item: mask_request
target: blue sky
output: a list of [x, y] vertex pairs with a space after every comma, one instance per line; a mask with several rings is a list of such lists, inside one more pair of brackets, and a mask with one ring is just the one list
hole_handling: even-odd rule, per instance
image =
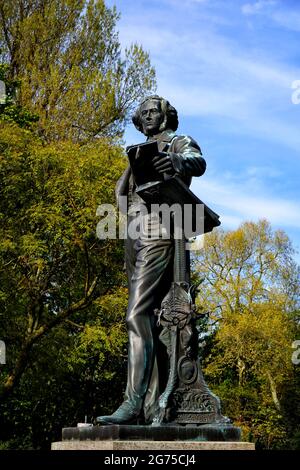
[[[243, 221], [266, 217], [275, 228], [284, 229], [290, 237], [296, 249], [300, 250], [299, 181], [300, 159], [300, 104], [292, 103], [292, 83], [300, 78], [300, 0], [106, 0], [107, 6], [116, 5], [121, 17], [118, 26], [123, 47], [137, 41], [148, 51], [157, 74], [157, 92], [169, 100], [178, 109], [180, 121], [179, 133], [191, 135], [200, 145], [207, 163], [207, 171], [202, 177], [194, 179], [192, 188], [197, 195], [221, 216], [222, 226], [226, 229], [235, 229]], [[142, 136], [130, 125], [125, 134], [127, 144], [140, 142]]]

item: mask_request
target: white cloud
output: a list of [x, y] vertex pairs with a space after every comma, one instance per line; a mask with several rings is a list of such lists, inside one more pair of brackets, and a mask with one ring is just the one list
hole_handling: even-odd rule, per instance
[[289, 227], [300, 228], [300, 221], [298, 205], [295, 201], [273, 197], [269, 194], [262, 192], [258, 193], [255, 189], [253, 190], [245, 184], [241, 184], [229, 181], [225, 182], [220, 177], [210, 178], [204, 176], [200, 179], [195, 178], [192, 185], [192, 189], [198, 196], [202, 200], [218, 213], [221, 217], [224, 228], [235, 228], [244, 220], [257, 220], [263, 218], [267, 219], [276, 226], [284, 228]]
[[[213, 170], [212, 165], [217, 166], [217, 158], [212, 158], [206, 174], [201, 178], [194, 178], [193, 189], [200, 198], [220, 214], [223, 228], [236, 228], [243, 220], [257, 220], [264, 217], [277, 227], [281, 227], [295, 234], [299, 232], [300, 224], [298, 213], [296, 174], [299, 168], [300, 135], [299, 130], [300, 106], [293, 105], [291, 101], [293, 80], [300, 79], [300, 68], [297, 59], [297, 38], [290, 33], [288, 42], [283, 27], [293, 30], [300, 30], [300, 16], [282, 1], [251, 0], [222, 2], [215, 0], [197, 3], [192, 1], [162, 0], [158, 9], [157, 2], [149, 2], [149, 8], [125, 10], [120, 30], [121, 43], [126, 44], [137, 41], [150, 53], [151, 60], [157, 71], [158, 93], [168, 98], [178, 110], [183, 132], [192, 132], [193, 137], [210, 152], [221, 153], [222, 142], [214, 141], [213, 132], [225, 141], [224, 159], [232, 148], [235, 155], [239, 152], [234, 149], [235, 143], [241, 151], [241, 158], [237, 161], [229, 154], [228, 171], [221, 174]], [[129, 130], [130, 144], [142, 140], [141, 136]], [[203, 122], [205, 130], [209, 127], [209, 139], [206, 143], [202, 142]], [[184, 129], [185, 124], [192, 121], [194, 130]], [[261, 20], [265, 14], [268, 23], [256, 22], [259, 14]], [[244, 2], [243, 17], [239, 9]], [[249, 147], [243, 152], [243, 141]], [[266, 164], [272, 161], [272, 169]], [[251, 156], [252, 141], [254, 150]], [[173, 1], [174, 8], [169, 5]], [[248, 28], [249, 21], [252, 29]]]
[[222, 227], [226, 227], [226, 229], [231, 229], [233, 230], [237, 228], [241, 223], [245, 221], [245, 218], [241, 217], [243, 216], [230, 215], [222, 214], [220, 217]]
[[283, 174], [282, 170], [280, 170], [277, 168], [275, 168], [267, 166], [251, 166], [247, 168], [246, 167], [246, 172], [249, 177], [257, 177], [261, 180], [262, 176], [264, 178], [277, 178], [282, 176]]
[[[204, 28], [196, 31], [192, 30], [183, 34], [179, 31], [175, 32], [171, 28], [162, 30], [159, 26], [152, 23], [151, 27], [145, 23], [142, 27], [143, 33], [142, 42], [146, 50], [150, 50], [152, 58], [160, 74], [168, 76], [169, 83], [180, 83], [189, 78], [188, 84], [194, 86], [210, 79], [221, 89], [226, 85], [231, 86], [232, 90], [236, 92], [235, 86], [239, 84], [239, 88], [243, 93], [249, 91], [249, 82], [257, 79], [255, 92], [259, 94], [259, 88], [261, 84], [269, 86], [269, 90], [279, 87], [289, 87], [295, 76], [295, 70], [283, 65], [272, 63], [271, 57], [257, 57], [241, 48], [235, 40], [230, 40]], [[141, 26], [129, 24], [122, 28], [122, 38], [125, 43], [131, 43], [139, 37]], [[169, 75], [176, 71], [177, 75]]]
[[294, 31], [300, 31], [300, 13], [296, 11], [290, 10], [291, 11], [285, 10], [279, 10], [274, 13], [271, 17], [273, 21], [274, 21], [279, 25], [289, 30]]
[[167, 97], [180, 111], [181, 115], [192, 116], [207, 116], [225, 117], [227, 123], [237, 121], [236, 133], [260, 136], [267, 140], [280, 142], [290, 148], [300, 149], [300, 137], [297, 121], [293, 115], [293, 120], [287, 121], [285, 112], [290, 112], [291, 98], [291, 82], [300, 75], [300, 69], [276, 62], [269, 56], [257, 56], [246, 50], [234, 39], [229, 39], [218, 34], [205, 26], [198, 30], [193, 29], [181, 31], [176, 31], [171, 28], [161, 28], [161, 24], [147, 20], [140, 25], [140, 16], [134, 23], [126, 22], [122, 29], [122, 37], [125, 44], [141, 37], [145, 50], [151, 50], [151, 57], [158, 73], [158, 93]]
[[[272, 0], [259, 0], [253, 3], [247, 3], [241, 6], [241, 10], [244, 15], [249, 16], [258, 15], [258, 14], [267, 16], [268, 20], [270, 20], [277, 24], [277, 25], [292, 31], [300, 31], [300, 14], [299, 9], [295, 8], [283, 8], [283, 4], [279, 4], [278, 1]], [[274, 9], [273, 7], [278, 5], [278, 8]]]
[[243, 14], [246, 15], [254, 15], [260, 13], [266, 8], [272, 7], [273, 6], [277, 4], [277, 0], [259, 0], [253, 3], [247, 3], [243, 5], [241, 9]]
[[197, 4], [202, 4], [207, 3], [211, 0], [166, 0], [166, 3], [169, 4], [176, 6], [190, 5]]

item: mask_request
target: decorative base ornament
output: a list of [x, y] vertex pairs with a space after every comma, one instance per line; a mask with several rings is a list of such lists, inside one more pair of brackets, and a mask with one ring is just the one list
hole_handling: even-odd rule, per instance
[[163, 328], [159, 338], [166, 347], [169, 358], [169, 374], [166, 388], [159, 398], [159, 409], [153, 421], [153, 427], [168, 422], [180, 424], [190, 424], [197, 425], [213, 423], [225, 424], [231, 421], [227, 418], [222, 416], [219, 398], [210, 391], [204, 379], [197, 356], [197, 331], [195, 327], [196, 309], [194, 302], [195, 287], [190, 288], [186, 282], [173, 282], [170, 290], [163, 300], [161, 309], [154, 311], [158, 318], [158, 322]]

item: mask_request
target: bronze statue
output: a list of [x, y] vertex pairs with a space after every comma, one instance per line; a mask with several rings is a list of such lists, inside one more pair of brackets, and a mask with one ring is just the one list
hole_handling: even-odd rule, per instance
[[[125, 243], [126, 265], [129, 287], [129, 301], [126, 321], [128, 330], [129, 341], [128, 360], [128, 376], [124, 402], [111, 416], [101, 416], [96, 419], [99, 424], [126, 424], [137, 421], [143, 413], [146, 422], [151, 422], [157, 412], [157, 402], [162, 389], [159, 380], [159, 361], [157, 357], [158, 342], [155, 327], [156, 320], [154, 316], [154, 310], [160, 308], [163, 299], [169, 291], [172, 281], [173, 269], [174, 239], [150, 238], [142, 232], [137, 240], [127, 238]], [[193, 176], [200, 176], [205, 172], [206, 164], [198, 144], [190, 137], [176, 134], [178, 123], [177, 111], [168, 101], [155, 95], [147, 98], [140, 105], [132, 119], [135, 127], [147, 137], [147, 141], [157, 141], [158, 147], [158, 153], [153, 160], [154, 166], [159, 174], [175, 175], [181, 179], [186, 185], [190, 185]], [[116, 188], [116, 197], [128, 195], [128, 224], [138, 214], [145, 203], [137, 193], [130, 165], [118, 182]], [[150, 225], [156, 223], [156, 218], [151, 219], [151, 214], [149, 220]]]

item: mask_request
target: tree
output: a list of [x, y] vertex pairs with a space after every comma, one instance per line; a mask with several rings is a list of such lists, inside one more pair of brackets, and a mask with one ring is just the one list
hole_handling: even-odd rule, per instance
[[217, 319], [224, 315], [236, 312], [241, 313], [245, 310], [251, 310], [252, 306], [279, 296], [285, 307], [290, 311], [296, 308], [299, 295], [297, 280], [300, 272], [293, 259], [294, 251], [288, 236], [282, 231], [278, 230], [274, 232], [267, 220], [262, 220], [257, 223], [245, 222], [237, 230], [226, 232], [218, 230], [206, 236], [204, 249], [194, 260], [194, 268], [205, 276], [205, 282], [201, 286], [199, 302], [205, 304], [213, 314], [213, 318]]
[[84, 141], [99, 135], [115, 136], [121, 134], [129, 115], [137, 101], [154, 89], [155, 73], [150, 64], [149, 56], [135, 43], [122, 53], [116, 30], [116, 23], [119, 17], [115, 8], [107, 8], [103, 0], [23, 0], [7, 0], [0, 2], [0, 48], [3, 61], [9, 64], [9, 80], [20, 82], [20, 87], [16, 99], [16, 104], [39, 116], [38, 127], [39, 133], [49, 140], [69, 138], [75, 141]]
[[[127, 338], [124, 321], [126, 289], [114, 289], [114, 299], [113, 294], [99, 298], [86, 310], [75, 314], [52, 330], [33, 345], [27, 367], [22, 376], [18, 385], [6, 400], [0, 403], [1, 420], [0, 441], [4, 441], [2, 445], [9, 449], [50, 449], [51, 442], [60, 440], [62, 427], [75, 426], [86, 418], [90, 422], [101, 413], [111, 411], [121, 399], [125, 385], [126, 371], [126, 347]], [[13, 348], [10, 343], [9, 351]]]
[[96, 209], [99, 204], [114, 201], [114, 184], [124, 164], [121, 151], [117, 146], [112, 146], [104, 139], [99, 139], [92, 145], [81, 146], [67, 142], [45, 145], [28, 130], [23, 130], [13, 124], [2, 124], [0, 128], [0, 177], [2, 182], [0, 204], [1, 228], [0, 245], [1, 287], [0, 296], [2, 319], [2, 338], [6, 341], [9, 360], [2, 382], [2, 395], [8, 395], [19, 382], [28, 364], [32, 347], [56, 327], [78, 312], [87, 310], [93, 299], [109, 294], [122, 283], [123, 275], [118, 268], [122, 262], [122, 246], [118, 240], [98, 240], [96, 236]]
[[123, 242], [116, 240], [99, 240], [96, 236], [96, 209], [101, 204], [114, 203], [114, 186], [126, 165], [119, 145], [124, 126], [136, 102], [155, 89], [155, 74], [147, 54], [136, 43], [122, 53], [116, 29], [118, 15], [115, 8], [107, 8], [103, 0], [8, 0], [0, 2], [0, 48], [1, 52], [0, 79], [6, 83], [7, 97], [0, 107], [0, 338], [6, 341], [8, 362], [0, 371], [0, 411], [3, 425], [0, 432], [5, 448], [39, 448], [59, 436], [62, 425], [75, 424], [87, 414], [90, 418], [97, 413], [111, 411], [120, 400], [123, 387], [127, 337], [124, 322], [127, 290], [124, 286], [123, 257]]
[[0, 64], [0, 83], [2, 83], [2, 87], [3, 95], [2, 100], [0, 103], [0, 119], [3, 121], [15, 122], [21, 127], [27, 128], [31, 128], [32, 123], [37, 122], [39, 118], [38, 116], [31, 113], [23, 107], [15, 104], [15, 98], [19, 83], [17, 80], [13, 81], [8, 79], [9, 72], [9, 68], [8, 64]]
[[[293, 379], [293, 365], [291, 361], [292, 346], [296, 328], [294, 312], [298, 310], [299, 292], [299, 269], [293, 260], [293, 249], [287, 235], [281, 231], [273, 231], [266, 219], [257, 223], [247, 222], [234, 231], [225, 232], [221, 230], [216, 231], [206, 237], [204, 250], [194, 259], [194, 268], [204, 280], [199, 291], [198, 302], [200, 309], [210, 311], [210, 331], [212, 338], [205, 362], [205, 374], [218, 385], [221, 396], [226, 397], [227, 407], [236, 419], [249, 424], [249, 419], [252, 424], [247, 426], [253, 434], [269, 443], [282, 439], [285, 434], [282, 423], [284, 411], [282, 405], [286, 385]], [[252, 414], [247, 406], [252, 406]], [[263, 437], [258, 433], [259, 428]]]

